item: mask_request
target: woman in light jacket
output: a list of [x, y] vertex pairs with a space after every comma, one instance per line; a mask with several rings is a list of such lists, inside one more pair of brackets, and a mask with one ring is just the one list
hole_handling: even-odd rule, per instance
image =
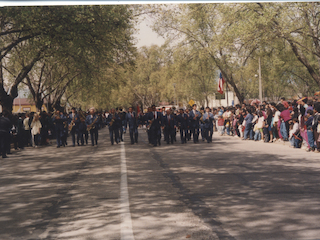
[[35, 112], [33, 120], [30, 127], [31, 127], [32, 141], [33, 148], [34, 147], [38, 147], [39, 138], [40, 134], [40, 131], [42, 127], [41, 123], [39, 119], [39, 115], [36, 113]]

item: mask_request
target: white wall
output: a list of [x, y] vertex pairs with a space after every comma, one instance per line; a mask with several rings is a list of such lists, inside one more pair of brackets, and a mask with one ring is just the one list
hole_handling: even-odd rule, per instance
[[233, 103], [234, 107], [235, 105], [240, 103], [238, 99], [234, 93], [235, 92], [229, 91], [227, 92], [228, 96], [228, 102], [227, 99], [227, 95], [225, 99], [218, 100], [220, 99], [215, 99], [215, 95], [209, 97], [209, 106], [210, 108], [214, 107], [214, 108], [222, 106], [226, 107], [228, 106], [232, 106], [232, 101], [234, 101], [234, 105]]

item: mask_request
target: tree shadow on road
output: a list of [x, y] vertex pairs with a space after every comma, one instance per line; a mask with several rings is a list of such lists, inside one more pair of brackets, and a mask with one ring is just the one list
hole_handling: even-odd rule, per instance
[[100, 146], [96, 147], [89, 146], [77, 147], [68, 147], [57, 149], [53, 147], [30, 149], [16, 153], [2, 163], [2, 174], [0, 178], [0, 229], [0, 239], [100, 239], [119, 239], [119, 181], [120, 177], [119, 148]]
[[[180, 203], [185, 206], [203, 221], [216, 234], [219, 239], [317, 239], [320, 235], [320, 194], [318, 190], [319, 175], [320, 169], [314, 159], [298, 156], [296, 158], [277, 154], [270, 154], [275, 151], [246, 151], [238, 146], [239, 142], [222, 140], [209, 144], [204, 143], [180, 145], [167, 145], [156, 148], [149, 148], [149, 153], [142, 157], [143, 161], [135, 161], [135, 165], [129, 173], [130, 180], [134, 185], [141, 184], [139, 193], [133, 193], [137, 199], [140, 194], [140, 199], [133, 208], [138, 208], [148, 203], [149, 209], [143, 214], [139, 214], [140, 218], [147, 218], [151, 212], [159, 213], [158, 207], [162, 205], [163, 213], [158, 215], [160, 219], [168, 217], [170, 213], [170, 202], [166, 203], [166, 192], [162, 184], [166, 185], [170, 184], [176, 192]], [[145, 175], [138, 177], [144, 166], [156, 161], [162, 176], [158, 176], [152, 189], [149, 183], [144, 182]], [[177, 202], [173, 203], [178, 207]]]

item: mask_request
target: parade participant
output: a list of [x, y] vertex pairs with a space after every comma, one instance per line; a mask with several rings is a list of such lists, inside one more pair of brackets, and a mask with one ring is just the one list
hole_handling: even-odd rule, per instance
[[148, 120], [147, 124], [149, 129], [150, 139], [151, 144], [156, 147], [158, 143], [160, 145], [161, 145], [160, 140], [160, 134], [162, 122], [160, 121], [162, 120], [161, 113], [157, 111], [155, 105], [152, 105], [151, 109], [153, 110], [148, 114]]
[[84, 145], [84, 141], [85, 139], [87, 145], [88, 143], [88, 134], [86, 125], [85, 120], [86, 120], [86, 116], [84, 112], [80, 110], [78, 116], [79, 114], [78, 131], [78, 135], [77, 140], [78, 146], [80, 141], [82, 147]]
[[151, 117], [152, 108], [150, 107], [148, 107], [147, 112], [143, 117], [143, 121], [145, 125], [147, 128], [148, 143], [151, 144], [151, 142], [150, 131], [148, 121], [149, 123], [149, 117]]
[[129, 111], [126, 115], [126, 122], [129, 126], [129, 130], [130, 136], [131, 144], [138, 143], [138, 128], [137, 130], [138, 124], [138, 120], [135, 112], [133, 112], [133, 108], [131, 107], [129, 107]]
[[95, 113], [95, 108], [93, 107], [89, 109], [89, 114], [86, 118], [86, 122], [87, 130], [89, 133], [90, 131], [91, 141], [92, 146], [94, 146], [94, 144], [98, 145], [98, 129], [99, 119], [97, 115]]
[[188, 116], [185, 112], [184, 114], [184, 110], [182, 108], [178, 111], [180, 111], [180, 113], [177, 117], [177, 121], [179, 130], [180, 130], [180, 134], [181, 142], [182, 144], [187, 143], [187, 139], [188, 123]]
[[163, 106], [161, 110], [162, 112], [162, 116], [163, 118], [166, 114], [165, 106], [164, 108]]
[[[171, 110], [171, 114], [173, 114], [175, 121], [176, 123], [177, 121], [177, 117], [178, 113], [175, 107], [174, 106]], [[174, 131], [173, 139], [176, 143], [176, 132], [177, 134], [176, 128]]]
[[67, 113], [64, 112], [63, 115], [63, 128], [61, 140], [62, 141], [62, 145], [65, 146], [67, 145], [68, 129], [68, 117]]
[[208, 143], [212, 142], [213, 129], [213, 125], [214, 115], [210, 112], [210, 108], [208, 107], [206, 107], [206, 110], [204, 114], [203, 113], [204, 131], [204, 136]]
[[2, 156], [2, 158], [7, 158], [7, 154], [8, 140], [10, 137], [11, 121], [10, 123], [9, 116], [9, 112], [5, 110], [3, 110], [2, 115], [0, 118], [0, 149]]
[[68, 117], [68, 129], [72, 137], [72, 146], [75, 147], [76, 133], [77, 135], [77, 143], [79, 147], [79, 125], [80, 121], [79, 116], [76, 112], [76, 109], [73, 107], [72, 106], [71, 112]]
[[204, 123], [203, 117], [204, 113], [204, 109], [202, 106], [200, 109], [201, 116], [200, 117], [199, 124], [201, 136], [202, 141], [206, 140], [205, 139]]
[[122, 111], [122, 108], [117, 108], [116, 111], [117, 115], [118, 113], [119, 119], [117, 122], [119, 133], [119, 141], [123, 141], [123, 136], [124, 128], [126, 125], [125, 121], [126, 117], [126, 113]]
[[186, 108], [185, 113], [188, 117], [187, 122], [187, 124], [188, 128], [187, 126], [186, 139], [188, 141], [190, 141], [191, 137], [190, 121], [189, 115], [190, 111], [191, 110], [187, 109]]
[[49, 125], [49, 121], [47, 113], [44, 111], [43, 110], [40, 114], [40, 121], [42, 126], [40, 134], [40, 138], [41, 140], [40, 145], [47, 145], [48, 143], [48, 135]]
[[[162, 120], [166, 115], [166, 112], [165, 107], [163, 107], [160, 109], [159, 110], [161, 113]], [[161, 130], [163, 131], [164, 141], [166, 141], [166, 135], [164, 134], [166, 134], [164, 130]], [[162, 136], [161, 134], [161, 131], [160, 132], [160, 140]]]
[[52, 119], [55, 126], [55, 132], [57, 144], [57, 148], [58, 148], [63, 145], [64, 146], [63, 142], [61, 140], [63, 134], [64, 122], [65, 120], [63, 115], [58, 109], [54, 115], [53, 115]]
[[172, 145], [174, 141], [174, 134], [176, 130], [176, 121], [174, 116], [170, 110], [168, 110], [167, 109], [166, 114], [162, 119], [162, 127], [164, 131], [166, 137], [165, 141], [166, 139], [167, 144], [169, 144], [171, 142]]
[[195, 109], [197, 109], [197, 105], [195, 104], [191, 107], [193, 107], [192, 111], [190, 111], [189, 116], [190, 121], [190, 125], [191, 135], [192, 133], [194, 143], [198, 143], [199, 131], [199, 120], [201, 116], [201, 114], [200, 112]]
[[110, 115], [109, 113], [107, 120], [107, 123], [109, 127], [109, 133], [112, 146], [114, 144], [114, 140], [118, 145], [119, 139], [119, 132], [117, 123], [120, 121], [120, 117], [119, 116], [116, 112], [115, 109], [111, 109]]

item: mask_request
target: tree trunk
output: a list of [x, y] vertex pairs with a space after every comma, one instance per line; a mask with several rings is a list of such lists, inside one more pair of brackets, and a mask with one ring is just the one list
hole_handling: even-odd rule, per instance
[[48, 102], [47, 105], [47, 111], [49, 112], [53, 112], [54, 110], [53, 106], [51, 102]]
[[8, 95], [4, 88], [4, 83], [3, 72], [2, 63], [0, 60], [0, 102], [3, 111], [5, 110], [10, 112], [11, 113], [12, 113], [13, 107], [13, 102], [14, 98], [12, 96]]
[[2, 108], [3, 112], [5, 110], [11, 113], [12, 113], [13, 109], [13, 101], [15, 99], [5, 93], [4, 94], [0, 94], [0, 97], [1, 101], [0, 101]]
[[231, 73], [230, 77], [227, 75], [225, 71], [220, 68], [220, 70], [222, 74], [225, 79], [232, 87], [240, 103], [243, 103], [244, 99], [244, 98], [238, 89], [233, 79], [232, 75]]
[[40, 113], [42, 110], [42, 108], [44, 100], [40, 98], [37, 98], [36, 102], [35, 103], [37, 109]]

